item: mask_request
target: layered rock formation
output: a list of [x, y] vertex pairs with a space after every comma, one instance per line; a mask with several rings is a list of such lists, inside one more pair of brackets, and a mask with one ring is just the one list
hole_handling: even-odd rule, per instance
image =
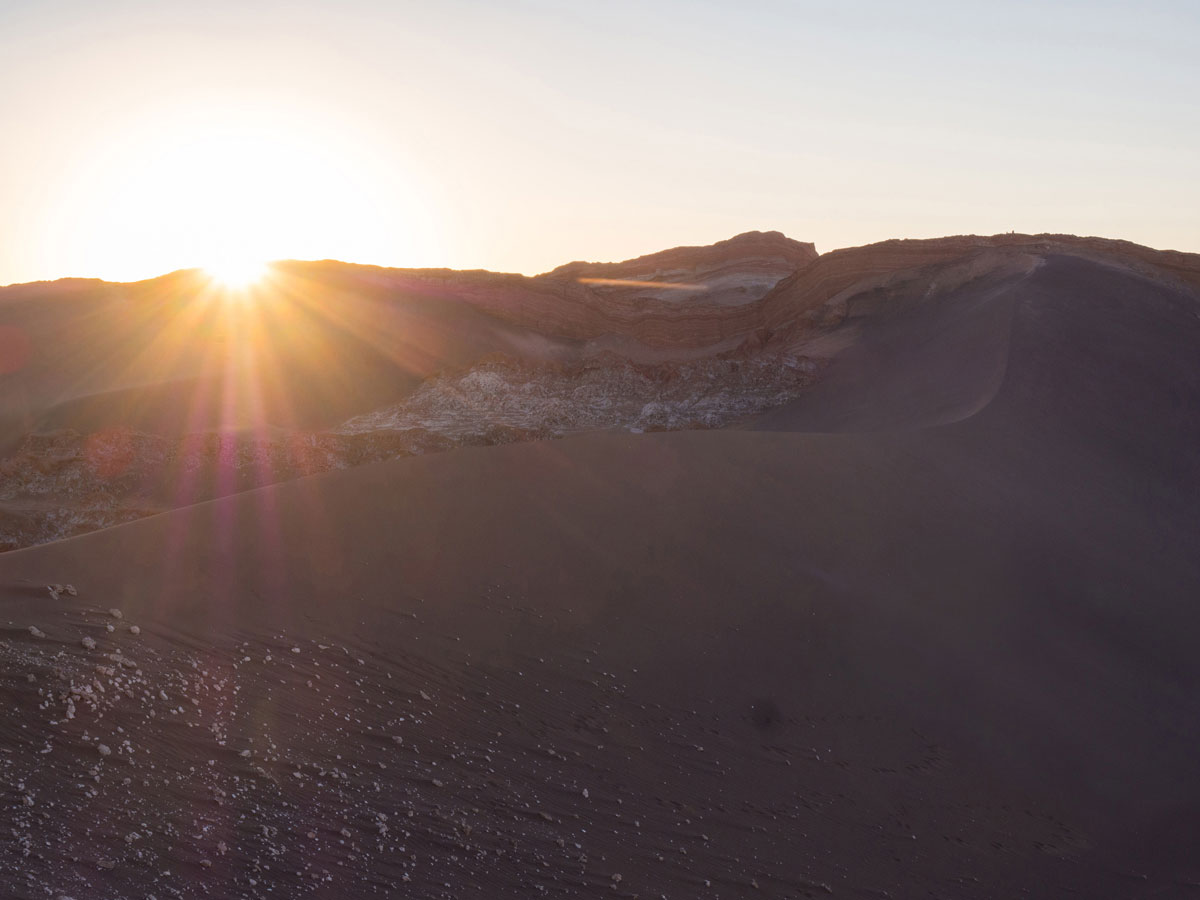
[[794, 241], [777, 232], [750, 232], [707, 247], [681, 247], [617, 263], [573, 262], [534, 278], [478, 271], [430, 270], [397, 270], [322, 264], [288, 264], [287, 270], [309, 281], [353, 293], [369, 293], [463, 303], [503, 321], [551, 337], [577, 342], [606, 342], [616, 338], [624, 341], [627, 354], [657, 352], [668, 354], [713, 348], [745, 334], [759, 323], [753, 306], [784, 278], [818, 256], [812, 244]]
[[[1200, 288], [1200, 257], [1096, 238], [1014, 235], [893, 241], [825, 253], [775, 232], [750, 232], [707, 247], [681, 247], [617, 263], [571, 263], [536, 277], [473, 271], [387, 269], [330, 262], [278, 264], [271, 280], [244, 299], [221, 293], [196, 272], [181, 272], [131, 286], [78, 279], [0, 289], [0, 448], [0, 548], [9, 549], [75, 534], [168, 508], [305, 474], [461, 445], [554, 437], [599, 428], [642, 430], [727, 427], [796, 398], [826, 362], [856, 342], [857, 323], [919, 304], [967, 302], [964, 298], [1019, 282], [1053, 256], [1081, 257], [1191, 291]], [[952, 416], [959, 407], [944, 395], [930, 406], [930, 416]], [[119, 467], [96, 454], [109, 445], [121, 447]]]
[[607, 299], [670, 301], [734, 306], [752, 303], [763, 296], [780, 281], [818, 256], [813, 244], [794, 241], [778, 232], [748, 232], [706, 247], [680, 247], [616, 263], [571, 262], [539, 277], [554, 281], [575, 281], [587, 285]]
[[1160, 280], [1191, 288], [1200, 287], [1200, 255], [1154, 250], [1124, 241], [1066, 235], [1035, 235], [1005, 234], [987, 237], [963, 236], [924, 240], [891, 240], [861, 247], [836, 250], [822, 255], [777, 284], [761, 303], [761, 326], [776, 339], [819, 326], [829, 326], [845, 318], [850, 300], [862, 303], [867, 297], [914, 298], [955, 289], [965, 283], [991, 275], [1023, 274], [1049, 256], [1064, 255], [1096, 260]]

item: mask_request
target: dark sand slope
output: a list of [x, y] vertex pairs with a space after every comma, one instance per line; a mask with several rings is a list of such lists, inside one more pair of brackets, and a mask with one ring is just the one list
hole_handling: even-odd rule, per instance
[[988, 404], [1002, 383], [1008, 363], [1012, 312], [1031, 276], [1001, 270], [971, 282], [959, 289], [897, 304], [890, 298], [875, 300], [870, 293], [850, 304], [846, 320], [837, 328], [820, 332], [803, 344], [823, 351], [826, 345], [848, 344], [828, 362], [819, 386], [792, 403], [762, 416], [752, 427], [761, 430], [825, 432], [865, 432], [925, 428], [966, 419]]
[[[1066, 784], [1093, 820], [1134, 827], [1194, 802], [1200, 780], [1192, 759], [1197, 745], [1195, 640], [1200, 634], [1200, 303], [1191, 296], [1082, 259], [1053, 257], [1032, 276], [975, 313], [976, 323], [1012, 316], [1003, 379], [994, 397], [973, 417], [942, 427], [860, 435], [811, 435], [839, 447], [843, 464], [870, 480], [876, 503], [860, 569], [874, 579], [891, 572], [906, 600], [894, 613], [918, 617], [929, 630], [919, 636], [930, 667], [942, 668], [955, 656], [954, 679], [919, 684], [913, 702], [934, 707], [968, 739], [993, 742], [980, 750], [1015, 766], [1025, 777]], [[870, 408], [870, 395], [907, 393], [909, 410], [920, 416], [941, 393], [930, 389], [929, 371], [960, 371], [983, 388], [996, 367], [991, 348], [1000, 343], [977, 328], [947, 329], [919, 355], [890, 343], [891, 324], [864, 339], [829, 368], [827, 381], [812, 395], [766, 416], [759, 427], [800, 431], [870, 427], [869, 415], [835, 421], [835, 409]], [[973, 720], [964, 704], [989, 696], [986, 718]], [[1193, 808], [1187, 834], [1200, 838], [1200, 819]]]
[[[1195, 297], [1083, 259], [1052, 258], [1027, 278], [974, 294], [971, 307], [913, 308], [856, 327], [858, 338], [810, 397], [764, 420], [765, 431], [610, 436], [456, 451], [304, 479], [1, 557], [4, 815], [0, 879], [13, 897], [533, 897], [1200, 897], [1199, 695], [1200, 309]], [[80, 596], [49, 600], [43, 584], [73, 582]], [[905, 350], [915, 321], [931, 336], [921, 354]]]

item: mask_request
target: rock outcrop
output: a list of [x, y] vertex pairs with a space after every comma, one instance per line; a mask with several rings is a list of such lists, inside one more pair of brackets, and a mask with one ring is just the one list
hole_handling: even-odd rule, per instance
[[685, 303], [691, 308], [699, 303], [738, 307], [761, 299], [776, 283], [818, 257], [814, 244], [795, 241], [778, 232], [748, 232], [706, 247], [680, 247], [616, 263], [572, 262], [539, 277], [553, 281], [573, 281], [587, 285], [604, 297]]
[[756, 304], [780, 281], [817, 257], [814, 245], [791, 240], [777, 232], [750, 232], [707, 247], [681, 247], [617, 263], [571, 263], [534, 278], [478, 271], [384, 269], [323, 264], [289, 264], [289, 270], [309, 281], [316, 281], [351, 292], [369, 291], [444, 302], [464, 303], [508, 323], [554, 338], [578, 342], [621, 340], [627, 354], [636, 354], [638, 343], [648, 352], [668, 355], [715, 349], [754, 330], [760, 324]]
[[1195, 288], [1200, 287], [1200, 254], [1159, 251], [1124, 241], [1066, 235], [1036, 235], [1004, 234], [987, 237], [963, 236], [924, 240], [895, 240], [825, 253], [777, 284], [761, 303], [761, 327], [778, 338], [837, 323], [846, 317], [846, 301], [871, 294], [885, 294], [894, 299], [948, 290], [971, 280], [997, 273], [1026, 271], [1049, 255], [1077, 256], [1121, 266], [1149, 277]]
[[1024, 278], [1053, 256], [1081, 257], [1192, 291], [1200, 290], [1200, 255], [1150, 250], [1127, 242], [1058, 235], [1005, 235], [893, 241], [825, 253], [776, 232], [749, 232], [707, 247], [681, 247], [615, 263], [573, 262], [536, 277], [476, 271], [390, 269], [332, 262], [287, 262], [245, 303], [232, 303], [195, 272], [181, 272], [129, 286], [77, 279], [0, 289], [0, 330], [20, 351], [0, 373], [0, 551], [61, 538], [205, 499], [321, 471], [460, 446], [549, 438], [595, 429], [649, 430], [725, 427], [795, 399], [831, 356], [854, 340], [856, 322], [915, 304], [964, 296], [963, 290]]

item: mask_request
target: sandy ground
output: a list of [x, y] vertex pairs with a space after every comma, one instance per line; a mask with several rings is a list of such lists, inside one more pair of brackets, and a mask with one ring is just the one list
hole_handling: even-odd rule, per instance
[[[761, 420], [758, 430], [580, 437], [554, 442], [459, 450], [302, 479], [0, 557], [0, 686], [7, 712], [0, 727], [6, 842], [0, 846], [0, 881], [12, 897], [875, 897], [1183, 897], [1200, 895], [1200, 791], [1196, 596], [1200, 585], [1200, 306], [1195, 295], [1077, 259], [1053, 258], [1027, 278], [952, 306], [916, 306], [845, 326], [858, 335], [811, 394]], [[45, 584], [76, 587], [53, 600]]]

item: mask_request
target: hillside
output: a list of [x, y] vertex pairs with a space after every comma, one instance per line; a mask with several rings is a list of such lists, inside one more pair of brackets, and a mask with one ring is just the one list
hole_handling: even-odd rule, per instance
[[[1200, 283], [1200, 265], [1194, 255], [1154, 251], [1119, 241], [1026, 235], [897, 241], [823, 254], [775, 232], [751, 232], [708, 247], [682, 247], [618, 263], [573, 263], [535, 278], [482, 272], [383, 269], [329, 262], [277, 264], [272, 279], [246, 297], [229, 296], [192, 271], [127, 286], [78, 279], [0, 289], [0, 330], [8, 347], [0, 382], [0, 549], [12, 549], [82, 533], [210, 498], [318, 472], [467, 445], [546, 439], [598, 429], [644, 431], [741, 426], [760, 413], [800, 399], [806, 387], [857, 341], [858, 323], [919, 304], [929, 312], [1015, 285], [1053, 254], [1085, 259], [1189, 292]], [[954, 358], [929, 377], [960, 383], [936, 397], [933, 417], [960, 415], [958, 391], [969, 408], [976, 386], [956, 373], [978, 361]], [[916, 316], [895, 340], [917, 349], [942, 326]], [[883, 420], [904, 418], [904, 396], [875, 406]], [[945, 321], [968, 327], [975, 320], [952, 312]]]
[[0, 558], [6, 805], [14, 840], [0, 852], [0, 875], [20, 896], [331, 897], [687, 896], [1043, 898], [1188, 896], [1200, 879], [1192, 847], [1200, 833], [1200, 785], [1195, 766], [1200, 521], [1200, 297], [1178, 275], [1060, 242], [1038, 255], [984, 243], [975, 278], [907, 264], [858, 294], [829, 293], [818, 326], [758, 335], [758, 346], [829, 350], [827, 363], [800, 395], [734, 430], [589, 434], [386, 461], [263, 488]]

